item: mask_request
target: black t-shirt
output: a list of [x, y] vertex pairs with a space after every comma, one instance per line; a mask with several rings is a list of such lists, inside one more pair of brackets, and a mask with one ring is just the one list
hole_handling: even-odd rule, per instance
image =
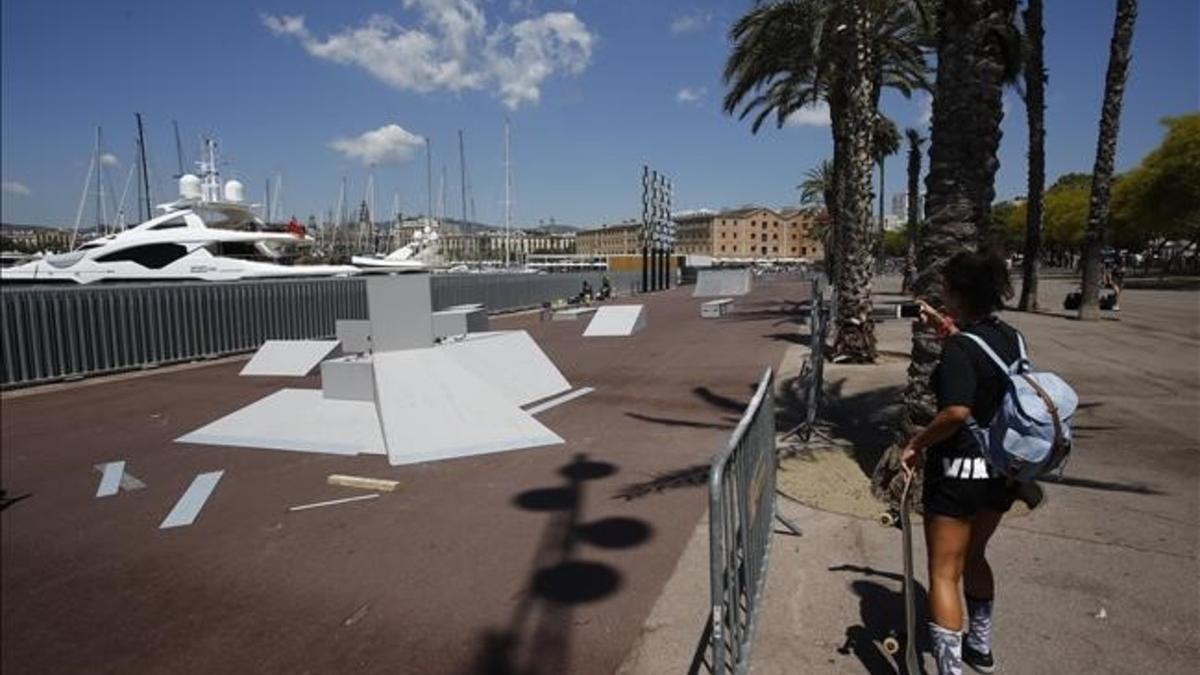
[[[1004, 385], [997, 365], [968, 336], [955, 334], [945, 341], [939, 363], [934, 371], [933, 380], [939, 410], [949, 406], [962, 405], [969, 407], [975, 420], [982, 426], [987, 426], [995, 414], [1004, 393]], [[994, 316], [959, 329], [982, 338], [1006, 364], [1018, 359], [1019, 351], [1016, 330]], [[931, 454], [943, 457], [981, 457], [983, 451], [964, 424], [953, 436], [931, 448]]]

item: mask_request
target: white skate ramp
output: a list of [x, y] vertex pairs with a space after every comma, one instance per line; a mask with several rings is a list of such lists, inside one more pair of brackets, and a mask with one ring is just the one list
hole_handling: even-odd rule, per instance
[[562, 439], [521, 409], [505, 395], [455, 361], [443, 347], [376, 353], [373, 358], [376, 389], [376, 405], [390, 464], [399, 465], [477, 455], [561, 443]]
[[582, 335], [587, 337], [602, 336], [629, 336], [639, 331], [645, 327], [645, 314], [643, 305], [614, 305], [600, 307]]
[[267, 340], [258, 350], [240, 372], [240, 376], [281, 376], [302, 377], [312, 374], [323, 360], [336, 350], [340, 344], [337, 340]]
[[750, 269], [723, 269], [699, 270], [697, 274], [697, 281], [693, 291], [692, 297], [720, 297], [734, 295], [744, 295], [750, 292], [752, 275]]
[[470, 373], [489, 384], [518, 406], [545, 399], [570, 389], [571, 385], [526, 331], [505, 331], [468, 334], [464, 340], [438, 347]]
[[176, 442], [344, 455], [367, 454], [386, 454], [375, 407], [371, 401], [340, 400], [323, 398], [321, 389], [283, 389], [176, 439]]

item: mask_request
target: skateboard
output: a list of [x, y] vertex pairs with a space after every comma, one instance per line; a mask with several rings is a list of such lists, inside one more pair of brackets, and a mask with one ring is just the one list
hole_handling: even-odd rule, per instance
[[895, 657], [903, 646], [905, 670], [908, 675], [918, 675], [921, 671], [916, 649], [915, 604], [910, 497], [911, 477], [906, 477], [904, 483], [898, 509], [885, 512], [879, 518], [880, 525], [900, 528], [902, 533], [903, 559], [904, 632], [891, 631], [882, 641], [882, 648], [890, 655]]

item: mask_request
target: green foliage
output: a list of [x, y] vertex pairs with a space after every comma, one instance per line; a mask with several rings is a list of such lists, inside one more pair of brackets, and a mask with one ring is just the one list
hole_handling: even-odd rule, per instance
[[885, 231], [883, 241], [883, 246], [885, 255], [891, 257], [901, 257], [906, 255], [908, 244], [908, 234], [902, 229]]
[[[1043, 217], [1043, 240], [1050, 248], [1072, 248], [1081, 245], [1088, 216], [1091, 177], [1087, 174], [1064, 174], [1045, 193], [1045, 207]], [[1023, 249], [1028, 209], [1026, 203], [1001, 202], [993, 206], [994, 231], [1001, 234], [1003, 243], [1012, 251], [1018, 251]]]
[[1200, 236], [1200, 112], [1183, 116], [1162, 119], [1168, 134], [1159, 146], [1142, 160], [1140, 165], [1123, 176], [1114, 186], [1111, 215], [1114, 241], [1120, 247], [1138, 247], [1155, 238], [1178, 239], [1194, 239]]
[[833, 168], [831, 159], [824, 159], [815, 167], [807, 171], [804, 175], [804, 180], [797, 186], [800, 191], [800, 204], [807, 206], [829, 206], [825, 202], [832, 189], [833, 181]]

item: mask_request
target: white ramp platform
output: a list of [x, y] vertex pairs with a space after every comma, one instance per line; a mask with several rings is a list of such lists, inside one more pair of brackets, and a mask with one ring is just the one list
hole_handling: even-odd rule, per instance
[[582, 335], [586, 337], [603, 336], [630, 336], [646, 327], [644, 305], [613, 305], [600, 307]]
[[374, 402], [370, 401], [345, 400], [324, 398], [320, 389], [283, 389], [176, 439], [176, 442], [345, 455], [368, 454], [386, 455]]
[[555, 311], [552, 317], [552, 321], [572, 321], [579, 320], [592, 315], [596, 312], [596, 308], [590, 307], [577, 307]]
[[504, 395], [516, 405], [521, 406], [550, 397], [570, 389], [571, 385], [526, 331], [504, 331], [468, 334], [464, 340], [438, 347], [473, 375], [486, 382]]
[[562, 443], [562, 439], [521, 409], [506, 396], [459, 365], [442, 347], [376, 353], [373, 359], [376, 387], [376, 405], [390, 464], [400, 465], [454, 458]]
[[258, 350], [240, 372], [240, 376], [279, 376], [302, 377], [312, 374], [323, 360], [335, 351], [339, 345], [338, 340], [267, 340]]
[[715, 269], [698, 271], [696, 284], [693, 291], [692, 297], [715, 297], [744, 295], [750, 292], [752, 280], [751, 270], [747, 268], [741, 269]]

